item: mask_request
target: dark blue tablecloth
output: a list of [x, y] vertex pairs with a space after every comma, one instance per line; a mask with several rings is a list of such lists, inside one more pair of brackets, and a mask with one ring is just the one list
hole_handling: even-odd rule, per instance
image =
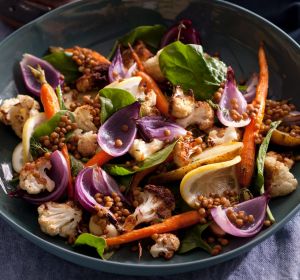
[[[281, 279], [288, 279], [295, 280], [300, 279], [300, 244], [299, 240], [300, 224], [300, 213], [298, 213], [284, 228], [274, 235], [254, 248], [249, 252], [235, 259], [216, 266], [199, 271], [174, 276], [164, 277], [144, 277], [144, 279], [158, 280], [159, 279], [171, 279], [175, 280], [186, 279], [194, 280], [199, 279], [205, 280], [208, 279], [229, 279], [234, 280], [253, 279], [257, 280], [262, 279], [274, 280]], [[0, 219], [0, 280], [29, 279], [41, 279], [45, 280], [60, 279], [120, 279], [124, 280], [131, 279], [136, 279], [139, 277], [131, 277], [121, 276], [98, 272], [69, 263], [54, 256], [44, 251], [28, 241], [14, 231], [7, 223]], [[272, 21], [300, 42], [300, 2], [288, 0], [234, 0], [233, 2], [257, 12]], [[0, 41], [12, 30], [0, 22]]]

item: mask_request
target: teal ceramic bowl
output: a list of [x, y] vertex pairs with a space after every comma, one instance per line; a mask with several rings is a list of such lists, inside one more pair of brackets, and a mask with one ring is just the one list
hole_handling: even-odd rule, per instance
[[[172, 5], [173, 1], [151, 1], [143, 5], [138, 1], [92, 1], [78, 2], [65, 6], [50, 13], [21, 28], [0, 44], [0, 99], [8, 98], [17, 94], [18, 90], [22, 92], [18, 65], [23, 53], [30, 53], [40, 56], [44, 54], [49, 45], [69, 47], [75, 45], [89, 47], [99, 51], [104, 54], [108, 54], [114, 40], [135, 26], [160, 23], [169, 24], [181, 18], [190, 18], [199, 29], [204, 47], [209, 53], [219, 52], [225, 62], [236, 70], [238, 78], [247, 78], [253, 71], [258, 71], [257, 56], [257, 50], [260, 42], [264, 40], [270, 69], [270, 96], [277, 97], [292, 98], [295, 103], [300, 106], [299, 88], [297, 83], [300, 76], [300, 50], [298, 45], [282, 31], [264, 19], [246, 10], [225, 2], [205, 0], [197, 1], [176, 1], [176, 6]], [[1, 164], [0, 197], [0, 215], [19, 232], [34, 243], [51, 253], [74, 263], [95, 269], [112, 273], [138, 275], [172, 274], [194, 270], [214, 265], [235, 257], [250, 249], [281, 228], [300, 208], [300, 189], [289, 196], [272, 201], [271, 208], [277, 220], [276, 224], [252, 238], [233, 240], [223, 253], [217, 256], [213, 257], [202, 251], [196, 251], [183, 255], [178, 255], [169, 261], [153, 259], [145, 253], [141, 260], [127, 248], [120, 250], [109, 261], [102, 261], [90, 252], [79, 251], [69, 246], [59, 238], [52, 238], [42, 233], [38, 226], [36, 209], [21, 200], [9, 198], [4, 191], [8, 186], [6, 182], [13, 148], [20, 141], [9, 128], [1, 125], [0, 130]], [[300, 164], [294, 168], [294, 174], [300, 180]]]

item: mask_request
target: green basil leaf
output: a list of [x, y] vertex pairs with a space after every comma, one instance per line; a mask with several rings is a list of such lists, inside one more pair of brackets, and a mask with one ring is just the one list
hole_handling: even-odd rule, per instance
[[281, 122], [282, 121], [275, 121], [277, 122], [273, 122], [270, 124], [270, 128], [266, 136], [260, 146], [257, 157], [257, 162], [256, 160], [257, 166], [257, 170], [256, 185], [262, 195], [264, 192], [264, 164], [268, 148], [273, 131], [276, 129]]
[[100, 117], [102, 125], [105, 121], [107, 119], [114, 113], [118, 110], [135, 102], [136, 100], [134, 96], [132, 94], [125, 90], [114, 88], [103, 88], [103, 89], [99, 91], [100, 96], [101, 108]]
[[211, 252], [211, 248], [207, 242], [202, 238], [202, 234], [207, 227], [208, 227], [210, 223], [209, 223], [201, 225], [201, 224], [194, 226], [186, 232], [182, 240], [181, 241], [181, 245], [178, 252], [179, 254], [183, 254], [192, 250], [196, 248], [201, 248], [210, 253]]
[[57, 85], [56, 92], [59, 103], [59, 105], [61, 110], [67, 110], [67, 109], [64, 103], [63, 96], [60, 84], [58, 87]]
[[144, 43], [150, 47], [152, 51], [156, 51], [159, 47], [161, 39], [166, 30], [166, 27], [162, 25], [155, 25], [151, 26], [139, 26], [135, 28], [134, 29], [117, 40], [109, 56], [110, 59], [114, 54], [116, 49], [119, 44], [123, 45], [124, 47], [128, 47], [128, 42], [132, 45], [138, 40], [142, 40]]
[[78, 71], [78, 67], [76, 63], [73, 61], [71, 56], [66, 54], [64, 51], [59, 51], [47, 55], [43, 57], [43, 59], [50, 63], [50, 64], [62, 74], [64, 75], [65, 82], [69, 83], [73, 83], [74, 81], [80, 77], [80, 72]]
[[104, 251], [106, 247], [106, 242], [104, 238], [93, 235], [89, 233], [81, 233], [77, 238], [74, 244], [74, 246], [79, 246], [86, 245], [92, 247], [96, 249], [99, 255], [103, 260], [104, 258]]
[[41, 136], [50, 135], [55, 129], [58, 125], [60, 121], [62, 116], [67, 115], [68, 115], [73, 122], [75, 120], [73, 115], [70, 111], [64, 110], [60, 110], [62, 111], [57, 112], [52, 118], [45, 122], [38, 125], [35, 129], [32, 137], [36, 138], [34, 139], [39, 139]]
[[71, 172], [72, 176], [75, 177], [77, 176], [80, 171], [84, 168], [84, 164], [79, 160], [77, 160], [74, 156], [70, 155]]
[[159, 164], [165, 161], [171, 153], [173, 150], [175, 146], [177, 141], [176, 141], [171, 144], [167, 146], [163, 149], [151, 155], [143, 161], [140, 162], [136, 165], [139, 167], [137, 170], [124, 164], [106, 164], [104, 167], [106, 171], [112, 175], [119, 176], [123, 176], [131, 174], [142, 171], [149, 168]]
[[203, 100], [210, 99], [219, 87], [222, 82], [226, 80], [227, 66], [221, 61], [204, 53], [201, 46], [197, 45], [186, 45], [178, 41], [177, 41], [164, 48], [159, 57], [160, 67], [165, 77], [174, 85], [180, 85], [185, 90], [192, 89], [196, 98], [196, 99]]

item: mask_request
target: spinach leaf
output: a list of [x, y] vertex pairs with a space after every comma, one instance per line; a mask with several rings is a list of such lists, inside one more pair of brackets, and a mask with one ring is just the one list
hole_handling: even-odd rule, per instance
[[185, 90], [192, 89], [197, 99], [204, 100], [211, 98], [222, 82], [226, 80], [226, 74], [227, 68], [225, 64], [221, 61], [204, 53], [201, 46], [197, 45], [186, 45], [178, 41], [177, 41], [164, 48], [159, 57], [160, 67], [165, 77], [174, 85], [180, 85]]
[[99, 255], [103, 260], [104, 258], [104, 251], [106, 247], [106, 242], [104, 238], [100, 237], [87, 233], [81, 233], [77, 238], [74, 244], [74, 246], [78, 246], [85, 245], [92, 247], [94, 247], [97, 251]]
[[72, 176], [75, 177], [77, 176], [80, 171], [84, 168], [84, 164], [79, 160], [77, 160], [74, 156], [70, 155], [71, 172]]
[[78, 67], [76, 63], [73, 61], [71, 56], [67, 54], [63, 51], [58, 51], [45, 56], [42, 58], [48, 62], [62, 74], [64, 75], [65, 81], [65, 82], [69, 83], [73, 83], [76, 79], [80, 77], [80, 72], [78, 71]]
[[179, 254], [183, 254], [192, 250], [196, 248], [201, 248], [210, 253], [211, 249], [211, 248], [207, 242], [203, 240], [202, 235], [203, 231], [208, 227], [210, 223], [206, 223], [208, 224], [202, 224], [204, 225], [199, 224], [193, 227], [187, 231], [186, 232], [182, 240], [181, 241], [181, 245], [178, 252]]
[[61, 120], [61, 117], [67, 114], [74, 123], [74, 118], [73, 114], [69, 111], [65, 110], [60, 110], [62, 111], [57, 112], [52, 118], [47, 121], [42, 123], [36, 127], [32, 137], [36, 138], [34, 139], [39, 139], [41, 136], [50, 135], [55, 129], [58, 125]]
[[56, 92], [59, 103], [59, 105], [61, 110], [67, 110], [67, 109], [64, 103], [63, 96], [60, 84], [58, 87], [57, 85]]
[[102, 124], [114, 113], [118, 110], [135, 102], [136, 100], [134, 96], [132, 94], [125, 90], [114, 88], [103, 88], [103, 89], [99, 91], [101, 106], [100, 118]]
[[132, 45], [138, 40], [142, 40], [144, 43], [150, 47], [152, 51], [156, 51], [159, 47], [160, 42], [162, 37], [166, 30], [166, 27], [162, 25], [155, 25], [151, 26], [139, 26], [135, 28], [134, 29], [117, 40], [109, 56], [110, 59], [114, 54], [118, 45], [120, 44], [124, 46], [124, 47], [128, 47], [128, 42]]
[[263, 194], [265, 190], [264, 189], [264, 164], [270, 140], [273, 132], [278, 126], [281, 122], [282, 121], [275, 121], [277, 122], [272, 122], [270, 125], [270, 129], [267, 134], [260, 146], [257, 157], [257, 170], [256, 185], [258, 188], [261, 194]]
[[159, 164], [165, 161], [173, 150], [175, 146], [177, 141], [175, 141], [175, 142], [167, 146], [163, 149], [151, 155], [143, 161], [142, 161], [136, 165], [139, 167], [137, 170], [131, 167], [124, 164], [107, 164], [103, 167], [109, 174], [117, 176], [123, 176], [131, 174], [142, 171], [149, 168]]

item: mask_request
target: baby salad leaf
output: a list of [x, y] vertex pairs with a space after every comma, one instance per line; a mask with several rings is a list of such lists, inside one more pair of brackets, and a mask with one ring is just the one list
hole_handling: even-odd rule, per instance
[[221, 61], [204, 53], [202, 47], [198, 45], [186, 45], [178, 41], [177, 41], [164, 48], [159, 57], [160, 67], [165, 77], [174, 85], [180, 85], [185, 90], [192, 89], [195, 95], [196, 99], [201, 100], [210, 99], [219, 87], [222, 82], [226, 80], [226, 74], [227, 68], [225, 64]]
[[264, 189], [264, 164], [270, 140], [273, 132], [278, 126], [281, 122], [282, 121], [275, 121], [277, 122], [272, 122], [270, 125], [270, 129], [267, 134], [260, 146], [257, 157], [257, 171], [256, 184], [261, 194], [263, 194], [265, 190]]
[[62, 74], [64, 75], [65, 82], [69, 83], [73, 83], [76, 79], [80, 77], [80, 72], [78, 71], [78, 67], [76, 63], [73, 61], [71, 56], [67, 54], [63, 51], [59, 51], [50, 54], [43, 57], [43, 59], [50, 63], [50, 64]]
[[203, 240], [202, 235], [203, 231], [208, 227], [210, 223], [206, 223], [208, 224], [202, 224], [204, 225], [199, 224], [193, 227], [187, 231], [186, 232], [182, 240], [181, 241], [181, 245], [178, 252], [179, 254], [183, 254], [192, 250], [196, 248], [201, 248], [210, 253], [211, 249], [211, 248], [207, 242]]
[[118, 45], [120, 44], [124, 46], [124, 47], [128, 47], [129, 42], [132, 46], [137, 40], [141, 40], [153, 50], [157, 50], [159, 47], [161, 39], [163, 35], [166, 30], [166, 27], [162, 25], [155, 25], [151, 26], [139, 26], [135, 28], [134, 29], [117, 40], [109, 56], [110, 57], [112, 57], [115, 52]]
[[175, 141], [175, 142], [167, 146], [163, 149], [151, 155], [143, 161], [139, 162], [137, 165], [139, 168], [136, 170], [131, 167], [124, 164], [106, 164], [104, 167], [106, 171], [110, 174], [114, 176], [123, 176], [131, 174], [142, 171], [149, 168], [159, 164], [165, 161], [173, 150], [175, 146], [177, 141]]
[[87, 233], [81, 233], [77, 238], [74, 244], [74, 246], [78, 246], [85, 245], [92, 247], [94, 247], [97, 251], [99, 255], [103, 260], [104, 258], [104, 251], [106, 247], [106, 242], [104, 238], [100, 237]]
[[99, 91], [101, 106], [101, 110], [100, 117], [102, 125], [105, 121], [107, 119], [114, 113], [118, 110], [135, 102], [136, 100], [134, 96], [132, 94], [125, 90], [114, 88], [103, 88], [103, 89]]

